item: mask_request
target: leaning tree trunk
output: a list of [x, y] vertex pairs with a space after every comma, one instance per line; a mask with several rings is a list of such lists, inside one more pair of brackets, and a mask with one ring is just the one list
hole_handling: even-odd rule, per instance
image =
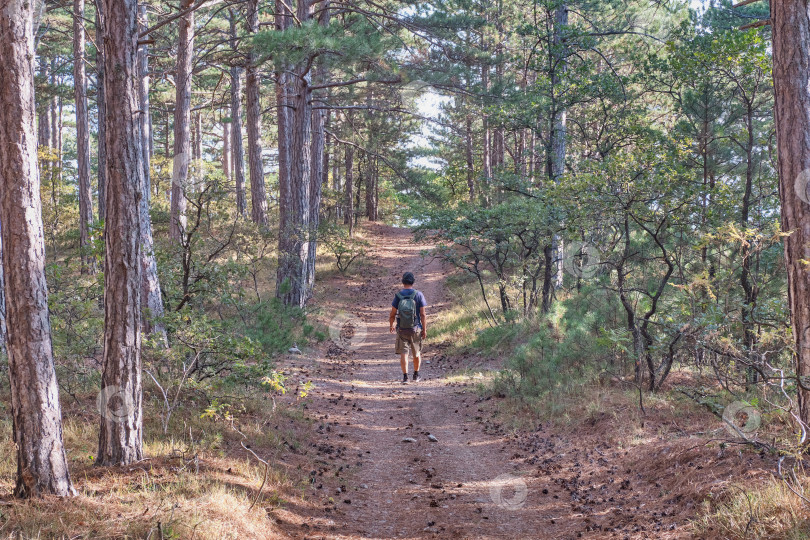
[[34, 72], [34, 3], [26, 0], [8, 0], [0, 11], [0, 142], [0, 204], [2, 220], [2, 265], [5, 270], [5, 292], [9, 327], [13, 330], [8, 336], [9, 376], [11, 391], [11, 413], [17, 460], [15, 496], [24, 497], [52, 494], [67, 496], [75, 493], [71, 483], [63, 440], [59, 391], [54, 366], [45, 277], [45, 251], [35, 129]]
[[[260, 83], [256, 54], [251, 51], [248, 55], [248, 61], [246, 71], [246, 119], [247, 123], [249, 171], [251, 188], [252, 220], [262, 227], [266, 227], [268, 223], [267, 216], [267, 201], [262, 158], [261, 135], [261, 116]], [[249, 34], [255, 34], [259, 31], [258, 12], [258, 0], [249, 0], [247, 7], [247, 27]]]
[[[151, 201], [150, 158], [150, 142], [152, 138], [152, 131], [149, 96], [150, 81], [148, 63], [148, 49], [145, 43], [140, 45], [138, 52], [140, 125], [141, 150], [144, 179], [139, 205], [141, 225], [141, 238], [140, 255], [141, 273], [142, 327], [145, 334], [155, 334], [161, 344], [167, 345], [166, 331], [161, 319], [165, 316], [154, 249], [154, 244], [150, 213]], [[145, 5], [141, 4], [139, 8], [139, 30], [144, 31], [148, 26], [148, 14]]]
[[98, 8], [98, 2], [96, 2], [96, 48], [97, 52], [96, 61], [97, 120], [98, 124], [97, 137], [97, 180], [98, 202], [98, 216], [100, 221], [104, 221], [106, 217], [106, 120], [106, 110], [104, 90], [104, 69], [103, 52], [104, 46], [103, 33], [101, 29], [101, 23], [102, 15]]
[[101, 0], [103, 13], [104, 57], [106, 72], [104, 91], [107, 99], [107, 213], [105, 243], [105, 317], [102, 386], [99, 402], [102, 418], [99, 438], [98, 465], [126, 465], [142, 459], [141, 300], [141, 210], [139, 199], [144, 186], [142, 142], [140, 137], [137, 52], [138, 30], [137, 0]]
[[[176, 74], [176, 95], [174, 117], [174, 152], [170, 214], [170, 239], [179, 240], [186, 226], [186, 210], [187, 202], [185, 193], [188, 186], [188, 181], [190, 157], [190, 117], [192, 62], [194, 42], [194, 11], [192, 10], [179, 19], [179, 33], [177, 49]], [[193, 0], [182, 0], [180, 8], [184, 10], [191, 7]]]
[[771, 12], [773, 35], [773, 71], [778, 159], [779, 191], [781, 206], [782, 230], [792, 233], [784, 239], [784, 245], [788, 283], [788, 289], [798, 374], [800, 382], [798, 396], [800, 418], [806, 426], [810, 425], [810, 334], [810, 272], [805, 262], [810, 259], [810, 4], [799, 0], [772, 1]]
[[85, 0], [74, 0], [73, 21], [74, 86], [77, 146], [77, 156], [80, 234], [80, 249], [83, 271], [94, 271], [94, 262], [89, 253], [91, 246], [91, 227], [93, 218], [92, 195], [90, 176], [90, 146], [88, 120], [87, 87], [85, 68], [85, 31], [84, 24]]

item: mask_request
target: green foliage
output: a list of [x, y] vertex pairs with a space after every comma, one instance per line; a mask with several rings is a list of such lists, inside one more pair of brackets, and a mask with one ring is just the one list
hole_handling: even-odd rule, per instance
[[275, 355], [287, 351], [295, 342], [300, 346], [304, 346], [312, 340], [320, 341], [326, 338], [323, 331], [319, 330], [312, 324], [307, 322], [306, 315], [302, 309], [294, 306], [286, 306], [276, 297], [256, 305], [250, 318], [246, 318], [243, 322], [246, 326], [246, 334], [259, 344], [266, 353]]
[[621, 315], [619, 306], [599, 289], [590, 289], [556, 305], [554, 312], [535, 320], [518, 322], [483, 331], [475, 343], [493, 352], [507, 351], [503, 369], [493, 382], [493, 391], [524, 401], [537, 408], [551, 413], [557, 410], [556, 402], [583, 392], [585, 387], [595, 383], [603, 376], [619, 376], [624, 373], [629, 355], [615, 342], [616, 336], [611, 334], [610, 326], [617, 323]]
[[318, 239], [321, 245], [325, 246], [335, 258], [335, 263], [341, 274], [347, 274], [349, 267], [356, 261], [361, 264], [366, 255], [366, 249], [370, 244], [366, 241], [355, 236], [350, 236], [348, 228], [329, 222], [323, 222], [320, 226], [318, 235]]

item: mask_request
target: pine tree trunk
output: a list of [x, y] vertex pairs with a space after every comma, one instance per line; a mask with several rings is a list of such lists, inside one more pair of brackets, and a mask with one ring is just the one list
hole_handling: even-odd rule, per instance
[[83, 271], [93, 272], [95, 264], [89, 253], [91, 246], [91, 227], [93, 219], [92, 196], [90, 177], [90, 146], [88, 120], [87, 85], [85, 70], [85, 31], [84, 24], [85, 4], [84, 0], [74, 0], [73, 19], [74, 88], [77, 144], [77, 160], [80, 232], [80, 249]]
[[559, 102], [559, 95], [564, 94], [560, 86], [567, 70], [567, 52], [563, 38], [563, 34], [568, 24], [568, 7], [563, 4], [558, 7], [555, 12], [553, 41], [554, 45], [553, 55], [555, 68], [552, 73], [552, 125], [550, 163], [550, 177], [554, 182], [558, 182], [560, 177], [564, 174], [566, 151], [566, 122], [567, 112], [565, 106]]
[[230, 166], [231, 159], [231, 137], [230, 132], [231, 122], [222, 122], [222, 140], [223, 144], [222, 165], [223, 175], [228, 186], [232, 182], [231, 165]]
[[[230, 69], [231, 95], [231, 123], [230, 127], [231, 143], [231, 167], [235, 183], [237, 212], [243, 217], [246, 212], [246, 196], [244, 170], [244, 155], [243, 144], [242, 113], [241, 68], [232, 65]], [[236, 16], [233, 9], [229, 9], [230, 43], [232, 51], [237, 51], [238, 36], [236, 26]]]
[[[260, 79], [258, 71], [256, 54], [251, 51], [248, 55], [248, 62], [246, 70], [246, 115], [248, 142], [248, 157], [251, 188], [251, 217], [254, 222], [262, 227], [266, 227], [268, 223], [267, 214], [267, 201], [263, 167], [261, 140], [261, 118]], [[247, 28], [250, 35], [259, 32], [258, 0], [249, 0], [247, 6]]]
[[[317, 109], [313, 108], [311, 112], [312, 135], [309, 207], [309, 238], [307, 266], [307, 300], [311, 298], [314, 293], [315, 281], [315, 266], [317, 255], [318, 230], [320, 221], [320, 211], [324, 178], [328, 176], [328, 155], [326, 149], [326, 111], [321, 108]], [[313, 77], [317, 83], [325, 83], [327, 76], [327, 71], [323, 65], [316, 64]], [[322, 6], [319, 25], [324, 26], [329, 25], [329, 5], [328, 1]], [[312, 107], [323, 106], [324, 102], [311, 95]]]
[[286, 305], [304, 306], [309, 294], [308, 287], [308, 268], [310, 233], [311, 159], [311, 116], [310, 89], [308, 77], [295, 73], [294, 78], [294, 89], [288, 94], [292, 96], [293, 111], [290, 116], [292, 129], [290, 136], [291, 148], [296, 150], [290, 153], [290, 204], [285, 213], [286, 222], [282, 224], [279, 240], [279, 261], [277, 284], [286, 288], [279, 295]]
[[349, 230], [350, 236], [353, 235], [354, 213], [353, 193], [354, 191], [353, 179], [354, 157], [354, 147], [346, 144], [345, 151], [345, 178], [344, 223], [349, 225]]
[[193, 153], [193, 157], [195, 164], [195, 185], [196, 189], [200, 190], [204, 188], [203, 181], [204, 177], [202, 163], [202, 120], [200, 111], [196, 111], [193, 116], [193, 130], [194, 136]]
[[475, 200], [475, 172], [474, 165], [473, 142], [472, 115], [467, 115], [465, 119], [465, 146], [466, 168], [466, 176], [469, 194], [469, 199], [471, 203]]
[[[290, 170], [291, 156], [290, 129], [291, 115], [288, 102], [289, 75], [285, 70], [275, 72], [276, 83], [275, 88], [277, 111], [278, 148], [279, 212], [280, 226], [282, 231], [288, 221], [287, 210], [291, 204], [290, 185]], [[291, 22], [286, 3], [282, 0], [276, 0], [276, 7], [275, 26], [277, 31], [282, 31], [288, 28]]]
[[810, 5], [800, 0], [783, 0], [770, 3], [773, 34], [773, 70], [776, 130], [778, 149], [778, 167], [782, 230], [791, 234], [784, 238], [785, 262], [788, 275], [788, 293], [797, 361], [797, 375], [802, 382], [798, 391], [799, 415], [805, 426], [810, 425], [810, 365], [810, 276], [805, 261], [810, 260], [810, 158]]
[[[140, 133], [144, 182], [139, 203], [140, 209], [141, 244], [140, 248], [142, 329], [145, 334], [156, 334], [162, 344], [167, 345], [166, 329], [160, 319], [164, 316], [164, 310], [154, 249], [154, 244], [150, 213], [151, 201], [150, 149], [152, 136], [149, 94], [150, 82], [148, 67], [148, 50], [146, 44], [142, 44], [138, 50], [139, 85]], [[148, 26], [148, 14], [145, 4], [140, 4], [139, 9], [139, 31], [144, 31]]]
[[[193, 50], [194, 46], [194, 11], [190, 12], [179, 19], [179, 33], [177, 49], [176, 76], [176, 95], [174, 117], [174, 152], [169, 232], [171, 240], [180, 240], [181, 232], [185, 230], [186, 224], [186, 210], [187, 202], [185, 193], [188, 186], [189, 165], [191, 156], [190, 139], [190, 112]], [[180, 7], [183, 11], [191, 6], [194, 0], [182, 0]]]
[[[40, 106], [38, 115], [37, 128], [38, 146], [45, 147], [49, 146], [51, 137], [50, 134], [49, 108]], [[41, 60], [40, 65], [43, 80], [49, 80], [49, 64]]]
[[376, 176], [374, 168], [375, 159], [371, 156], [367, 156], [366, 165], [365, 181], [366, 193], [366, 215], [369, 221], [373, 222], [377, 220], [377, 202], [376, 197], [377, 193], [376, 182]]
[[[295, 67], [292, 75], [284, 78], [284, 99], [292, 105], [292, 110], [284, 121], [288, 123], [283, 130], [289, 138], [285, 144], [288, 148], [289, 171], [288, 191], [279, 203], [285, 207], [281, 215], [279, 242], [279, 261], [277, 275], [277, 295], [285, 304], [303, 307], [310, 295], [308, 276], [310, 253], [310, 224], [312, 157], [312, 112], [310, 76], [305, 63]], [[301, 0], [297, 7], [297, 19], [303, 24], [310, 18], [310, 5], [308, 0]], [[282, 132], [280, 116], [280, 133]]]
[[244, 216], [246, 212], [246, 193], [244, 169], [244, 156], [243, 141], [241, 91], [241, 70], [235, 66], [230, 69], [231, 85], [231, 114], [232, 120], [230, 133], [231, 137], [232, 166], [236, 189], [236, 198], [237, 210], [240, 215]]
[[[563, 35], [568, 24], [568, 9], [566, 4], [560, 4], [555, 11], [553, 42], [554, 49], [552, 51], [554, 68], [551, 79], [552, 85], [551, 95], [552, 125], [550, 138], [549, 171], [549, 179], [558, 184], [565, 171], [566, 147], [566, 122], [567, 112], [566, 108], [559, 100], [559, 95], [563, 93], [561, 86], [563, 77], [567, 70], [567, 49], [564, 43]], [[564, 269], [563, 261], [564, 255], [564, 247], [562, 239], [556, 234], [553, 239], [553, 251], [556, 262], [555, 281], [555, 288], [559, 288], [563, 285]]]
[[98, 202], [98, 216], [100, 221], [104, 221], [106, 216], [106, 102], [104, 88], [104, 63], [103, 59], [104, 39], [101, 29], [101, 22], [102, 16], [98, 8], [98, 2], [96, 2], [96, 29], [97, 63], [96, 67], [97, 117], [98, 126], [97, 139], [97, 180]]
[[483, 145], [483, 152], [482, 161], [485, 189], [480, 190], [483, 196], [483, 202], [486, 204], [488, 200], [488, 194], [487, 190], [491, 184], [492, 176], [492, 164], [491, 157], [492, 153], [491, 144], [491, 135], [489, 115], [486, 110], [487, 105], [486, 101], [489, 90], [489, 65], [483, 64], [481, 68], [482, 89], [484, 101], [482, 105]]
[[63, 117], [63, 100], [60, 95], [57, 100], [56, 131], [55, 129], [56, 142], [55, 146], [57, 153], [57, 172], [59, 184], [61, 185], [63, 180], [63, 124], [64, 126]]
[[11, 391], [11, 413], [17, 460], [15, 496], [26, 497], [53, 494], [64, 496], [75, 494], [71, 483], [63, 440], [59, 391], [54, 366], [45, 275], [45, 249], [42, 219], [35, 125], [34, 74], [34, 3], [23, 0], [9, 0], [0, 11], [0, 141], [7, 141], [0, 146], [0, 214], [2, 221], [2, 265], [5, 271], [5, 290], [8, 324], [12, 331], [8, 336], [9, 376]]
[[142, 439], [141, 320], [141, 208], [139, 201], [144, 185], [142, 142], [140, 137], [137, 52], [138, 28], [137, 0], [101, 0], [103, 18], [105, 75], [105, 91], [107, 99], [107, 202], [105, 276], [105, 317], [102, 386], [99, 402], [102, 413], [97, 464], [102, 465], [127, 465], [143, 458]]
[[[311, 162], [309, 205], [309, 238], [307, 268], [307, 300], [313, 294], [315, 282], [315, 265], [317, 245], [317, 235], [320, 218], [320, 208], [323, 180], [325, 148], [325, 116], [323, 110], [318, 109], [311, 112], [312, 133]], [[317, 73], [319, 81], [324, 73]]]

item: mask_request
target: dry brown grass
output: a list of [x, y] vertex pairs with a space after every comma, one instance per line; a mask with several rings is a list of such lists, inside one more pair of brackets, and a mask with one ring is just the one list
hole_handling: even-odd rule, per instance
[[[102, 468], [94, 466], [99, 418], [79, 408], [65, 410], [64, 435], [76, 497], [64, 499], [53, 497], [18, 501], [7, 496], [0, 499], [0, 538], [29, 539], [121, 538], [210, 539], [286, 538], [270, 514], [276, 509], [285, 508], [294, 511], [310, 507], [302, 487], [302, 478], [290, 449], [302, 445], [310, 426], [293, 403], [281, 404], [272, 415], [260, 399], [251, 404], [251, 410], [234, 424], [247, 436], [247, 442], [256, 453], [271, 462], [267, 482], [259, 495], [266, 468], [250, 456], [238, 443], [243, 439], [226, 421], [199, 418], [199, 411], [183, 411], [176, 424], [177, 428], [165, 437], [159, 427], [159, 419], [147, 416], [144, 461], [125, 468]], [[10, 423], [7, 419], [0, 424], [0, 492], [11, 493], [16, 467]]]
[[[701, 517], [695, 521], [696, 532], [709, 538], [750, 539], [770, 539], [797, 540], [810, 538], [810, 513], [805, 503], [798, 497], [778, 478], [771, 476], [767, 481], [755, 486], [740, 483], [731, 485], [723, 494], [716, 498], [709, 498], [703, 503]], [[810, 490], [810, 481], [804, 478], [804, 490]]]

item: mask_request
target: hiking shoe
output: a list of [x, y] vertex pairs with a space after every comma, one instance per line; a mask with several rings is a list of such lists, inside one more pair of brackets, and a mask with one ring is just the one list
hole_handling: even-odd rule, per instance
[[403, 374], [403, 378], [402, 382], [403, 384], [407, 384], [409, 382], [407, 374]]
[[418, 382], [422, 380], [418, 372], [419, 371], [415, 371], [413, 375], [413, 380], [414, 382]]

